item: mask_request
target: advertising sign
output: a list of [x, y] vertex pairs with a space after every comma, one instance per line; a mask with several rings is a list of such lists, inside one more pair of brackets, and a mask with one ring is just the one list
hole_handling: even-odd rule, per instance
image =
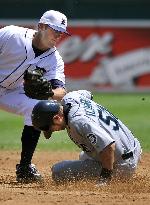
[[[65, 36], [58, 45], [58, 49], [65, 63], [66, 84], [69, 89], [80, 89], [101, 90], [108, 91], [119, 90], [132, 91], [139, 90], [141, 91], [150, 90], [150, 22], [146, 21], [91, 21], [70, 21], [68, 29], [72, 36]], [[24, 23], [26, 27], [35, 28], [35, 21], [28, 22], [24, 20], [24, 22], [17, 22], [20, 26]]]
[[95, 90], [130, 90], [150, 90], [150, 29], [149, 25], [139, 24], [131, 24], [127, 22], [126, 24], [119, 22], [119, 24], [113, 22], [108, 25], [104, 24], [98, 24], [94, 26], [94, 24], [77, 26], [72, 26], [69, 30], [72, 35], [68, 38], [64, 39], [59, 45], [59, 49], [62, 56], [65, 62], [66, 67], [65, 70], [69, 86], [76, 88], [87, 88]]

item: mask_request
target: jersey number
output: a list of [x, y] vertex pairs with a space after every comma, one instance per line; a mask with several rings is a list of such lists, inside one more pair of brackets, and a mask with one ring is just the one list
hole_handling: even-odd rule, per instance
[[[98, 111], [100, 120], [104, 122], [105, 124], [109, 126], [112, 121], [114, 123], [113, 130], [119, 130], [119, 124], [116, 117], [111, 113], [105, 109], [105, 108], [98, 105]], [[104, 118], [104, 113], [106, 113], [105, 117]]]

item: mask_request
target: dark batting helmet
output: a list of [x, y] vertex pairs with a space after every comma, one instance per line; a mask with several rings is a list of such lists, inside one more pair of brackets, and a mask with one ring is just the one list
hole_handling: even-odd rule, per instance
[[53, 119], [54, 115], [58, 113], [60, 109], [60, 103], [56, 102], [58, 101], [50, 100], [41, 100], [35, 105], [32, 111], [32, 116], [31, 114], [32, 122], [33, 126], [39, 130], [40, 130], [44, 131], [44, 134], [46, 133], [47, 130], [50, 135], [51, 131], [50, 128], [53, 122]]

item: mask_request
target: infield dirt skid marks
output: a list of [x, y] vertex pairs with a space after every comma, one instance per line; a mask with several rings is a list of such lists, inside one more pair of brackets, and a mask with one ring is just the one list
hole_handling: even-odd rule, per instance
[[150, 165], [150, 153], [143, 153], [142, 161], [138, 168], [137, 173], [132, 180], [113, 181], [110, 185], [102, 187], [96, 187], [94, 182], [85, 182], [71, 183], [66, 185], [62, 185], [58, 186], [53, 183], [51, 179], [51, 173], [50, 169], [53, 164], [59, 161], [67, 159], [78, 159], [78, 152], [36, 152], [34, 156], [34, 162], [44, 177], [44, 182], [39, 184], [38, 183], [28, 184], [18, 184], [15, 179], [15, 164], [19, 161], [20, 153], [16, 152], [0, 151], [0, 205], [27, 205], [31, 204], [38, 205], [58, 205], [78, 205], [76, 204], [82, 205], [113, 204], [127, 205], [131, 204], [138, 205], [148, 205], [150, 201], [150, 175], [149, 171]]

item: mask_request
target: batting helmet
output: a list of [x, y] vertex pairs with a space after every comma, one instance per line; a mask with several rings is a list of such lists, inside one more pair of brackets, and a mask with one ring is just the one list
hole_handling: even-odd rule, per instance
[[58, 113], [60, 109], [60, 103], [56, 102], [58, 101], [50, 100], [41, 100], [35, 105], [32, 111], [32, 113], [31, 117], [33, 126], [38, 129], [44, 131], [50, 131], [50, 126], [52, 125], [53, 121], [53, 119], [54, 115]]

